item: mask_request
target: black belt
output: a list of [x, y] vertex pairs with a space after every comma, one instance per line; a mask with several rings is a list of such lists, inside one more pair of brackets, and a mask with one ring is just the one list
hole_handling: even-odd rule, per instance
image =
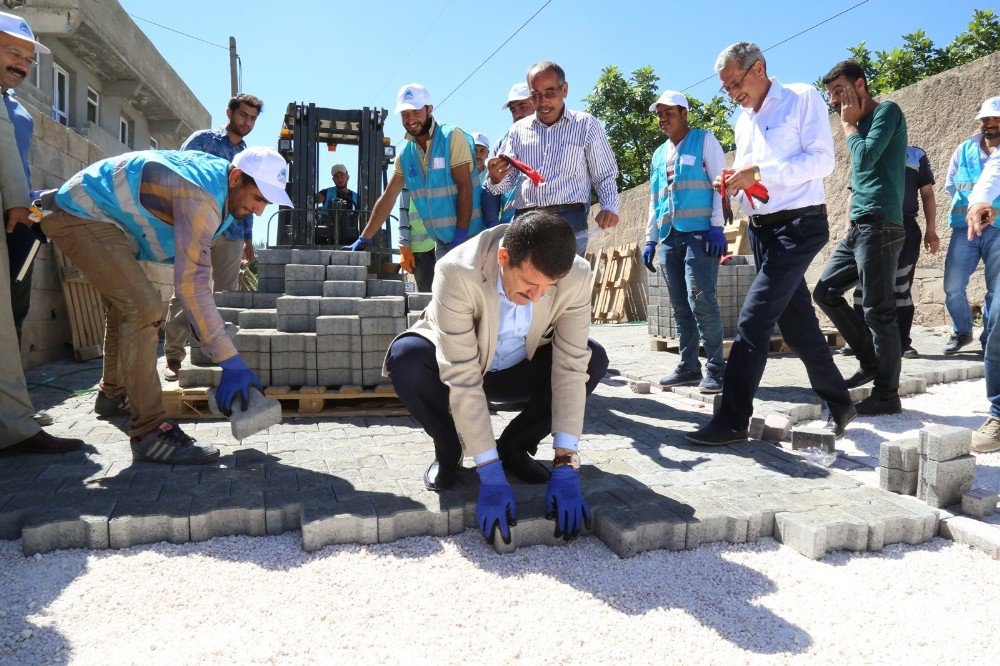
[[770, 214], [750, 215], [750, 224], [755, 227], [763, 227], [776, 225], [790, 220], [808, 216], [826, 214], [827, 210], [825, 204], [820, 204], [793, 209], [778, 211]]
[[546, 206], [530, 207], [520, 208], [517, 212], [521, 213], [536, 210], [541, 210], [554, 213], [575, 212], [581, 212], [586, 210], [586, 204], [582, 203], [572, 203], [570, 204], [563, 204]]

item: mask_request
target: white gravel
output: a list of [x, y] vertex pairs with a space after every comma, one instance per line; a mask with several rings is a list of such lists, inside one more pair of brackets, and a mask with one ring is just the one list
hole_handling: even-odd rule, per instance
[[[331, 547], [310, 555], [302, 551], [298, 533], [266, 538], [233, 537], [177, 546], [161, 544], [118, 551], [67, 551], [25, 558], [19, 542], [0, 542], [0, 663], [231, 663], [235, 662], [468, 663], [484, 653], [524, 663], [731, 663], [784, 662], [897, 663], [907, 660], [955, 663], [992, 660], [1000, 651], [995, 609], [1000, 608], [1000, 561], [940, 539], [919, 547], [894, 546], [873, 554], [836, 553], [816, 563], [769, 539], [742, 546], [717, 544], [682, 552], [653, 552], [622, 561], [592, 537], [563, 548], [537, 547], [497, 556], [474, 531], [456, 537], [407, 539], [390, 545]], [[881, 439], [907, 436], [923, 423], [947, 422], [978, 428], [986, 409], [983, 381], [933, 388], [929, 394], [905, 400], [907, 414], [877, 421], [861, 419], [848, 430], [850, 454], [876, 458]], [[1000, 488], [1000, 454], [979, 457], [977, 485]], [[870, 481], [871, 471], [856, 473]]]

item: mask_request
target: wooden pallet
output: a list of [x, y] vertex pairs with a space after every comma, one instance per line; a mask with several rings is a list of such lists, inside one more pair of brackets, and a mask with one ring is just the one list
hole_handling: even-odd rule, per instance
[[62, 288], [70, 322], [75, 360], [82, 361], [102, 357], [105, 326], [105, 310], [100, 294], [86, 279], [81, 272], [56, 246], [55, 256], [60, 275]]
[[592, 254], [587, 257], [591, 264], [593, 280], [592, 285], [592, 321], [596, 323], [618, 323], [634, 320], [638, 317], [635, 306], [630, 297], [631, 281], [632, 274], [637, 265], [638, 244], [630, 244], [607, 249], [596, 255]]
[[724, 230], [728, 245], [727, 252], [731, 255], [744, 255], [751, 254], [747, 232], [748, 222], [748, 218], [743, 218], [733, 223], [725, 226]]
[[[320, 416], [343, 417], [386, 416], [405, 416], [410, 414], [400, 402], [393, 387], [387, 385], [368, 389], [357, 386], [346, 386], [337, 388], [317, 387], [292, 388], [287, 386], [273, 386], [265, 389], [265, 394], [278, 400], [282, 405], [283, 417], [305, 417]], [[208, 408], [207, 388], [178, 388], [163, 390], [163, 400], [168, 418], [193, 419], [217, 419], [222, 417], [211, 413]]]
[[[670, 338], [659, 336], [651, 336], [650, 347], [652, 351], [665, 351], [673, 353], [679, 353], [679, 341], [675, 338]], [[791, 351], [781, 336], [772, 336], [769, 345], [769, 353], [776, 354], [790, 353]], [[835, 330], [825, 328], [822, 332], [827, 341], [828, 346], [837, 348], [845, 344], [843, 337]], [[723, 341], [723, 355], [728, 356], [734, 340], [730, 338]], [[700, 351], [704, 354], [703, 346]]]

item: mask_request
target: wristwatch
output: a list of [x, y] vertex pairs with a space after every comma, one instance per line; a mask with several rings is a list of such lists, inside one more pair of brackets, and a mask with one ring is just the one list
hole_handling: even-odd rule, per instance
[[556, 468], [564, 466], [569, 466], [578, 471], [580, 467], [580, 458], [578, 452], [572, 452], [574, 453], [557, 455], [553, 458], [553, 466]]
[[761, 182], [761, 177], [760, 170], [758, 166], [753, 166], [752, 168], [755, 181], [757, 182]]

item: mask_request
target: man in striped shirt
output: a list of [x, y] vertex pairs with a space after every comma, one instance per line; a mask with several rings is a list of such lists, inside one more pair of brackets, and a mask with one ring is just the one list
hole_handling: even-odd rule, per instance
[[578, 254], [582, 256], [586, 249], [588, 237], [588, 214], [591, 188], [597, 193], [601, 208], [595, 221], [600, 229], [617, 226], [619, 205], [616, 182], [618, 168], [605, 131], [597, 119], [588, 113], [569, 110], [565, 106], [568, 89], [564, 71], [557, 63], [541, 60], [527, 71], [527, 82], [531, 98], [535, 105], [535, 113], [515, 123], [500, 148], [500, 154], [518, 159], [539, 172], [546, 181], [536, 187], [529, 179], [516, 180], [517, 171], [499, 155], [488, 162], [490, 178], [487, 188], [495, 194], [503, 194], [517, 186], [516, 207], [518, 215], [539, 208], [558, 214], [569, 223], [576, 233]]

